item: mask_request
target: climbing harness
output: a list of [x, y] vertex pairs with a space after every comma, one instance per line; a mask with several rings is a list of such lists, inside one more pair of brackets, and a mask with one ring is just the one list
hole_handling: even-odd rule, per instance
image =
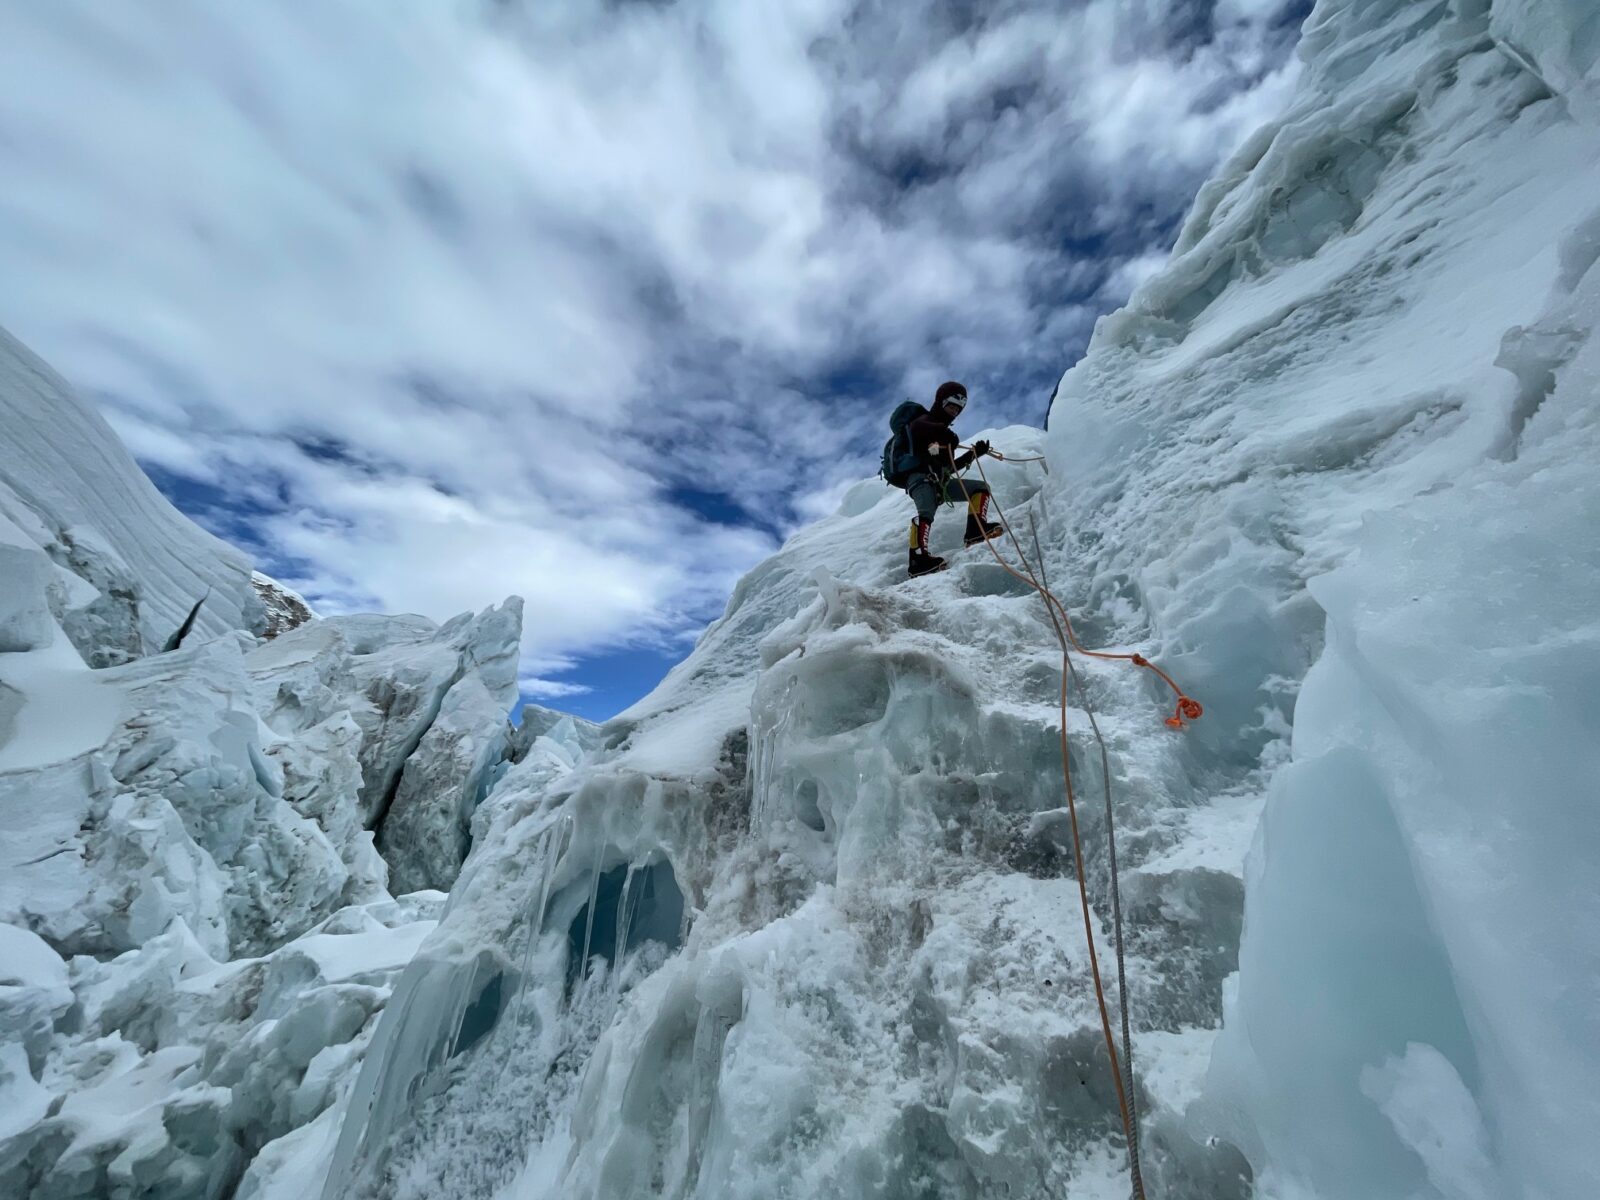
[[[1068, 645], [1091, 657], [1123, 660], [1155, 672], [1176, 693], [1176, 712], [1164, 722], [1171, 728], [1182, 729], [1185, 720], [1198, 720], [1204, 710], [1163, 671], [1141, 655], [1090, 651], [1079, 642], [1065, 607], [1033, 569], [990, 486], [991, 499], [1026, 575], [1007, 563], [989, 540], [984, 541], [1000, 568], [1036, 591], [1044, 602], [1062, 651], [1063, 667], [1059, 701], [1060, 713], [1059, 735], [1063, 782], [1073, 840], [1074, 866], [1092, 975], [1103, 1034], [1113, 1071], [1120, 1115], [1128, 1148], [1133, 1200], [1146, 1200], [1138, 1156], [1137, 1111], [1134, 1094], [1119, 884], [1117, 874], [1108, 757], [1092, 711], [1085, 703], [1102, 755], [1102, 772], [1106, 787], [1108, 852], [1111, 881], [1123, 1047], [1120, 1057], [1112, 1030], [1098, 959], [1083, 864], [1083, 853], [1070, 768], [1066, 718], [1068, 681], [1079, 683]], [[988, 482], [979, 457], [973, 459], [986, 486]], [[1042, 573], [1043, 563], [1034, 527], [1035, 551]], [[957, 471], [954, 477], [971, 502], [964, 480]], [[954, 469], [954, 453], [946, 450]]]

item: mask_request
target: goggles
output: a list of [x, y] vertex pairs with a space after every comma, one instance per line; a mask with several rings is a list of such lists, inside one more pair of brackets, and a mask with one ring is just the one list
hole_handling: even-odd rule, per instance
[[944, 406], [952, 408], [958, 414], [963, 410], [967, 403], [967, 397], [965, 393], [961, 393], [946, 397], [941, 403]]

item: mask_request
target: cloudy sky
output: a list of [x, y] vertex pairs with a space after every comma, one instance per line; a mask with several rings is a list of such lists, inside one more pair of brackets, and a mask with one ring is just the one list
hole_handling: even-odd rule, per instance
[[1305, 0], [269, 0], [246, 6], [204, 1], [0, 0], [0, 320], [95, 400], [169, 497], [329, 612], [378, 609], [444, 617], [518, 593], [528, 600], [523, 690], [537, 700], [604, 718], [644, 693], [722, 605], [736, 577], [874, 468], [889, 408], [954, 376], [972, 391], [971, 426], [1041, 421], [1054, 383], [1082, 351], [1093, 323], [1161, 262], [1194, 191], [1217, 161], [1287, 101]]

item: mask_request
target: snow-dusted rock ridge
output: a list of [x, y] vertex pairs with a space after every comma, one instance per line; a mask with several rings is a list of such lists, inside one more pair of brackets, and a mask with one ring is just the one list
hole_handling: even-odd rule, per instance
[[[995, 444], [1051, 462], [990, 469], [1014, 525], [1038, 525], [1045, 566], [1091, 642], [1152, 653], [1207, 704], [1207, 717], [1181, 736], [1164, 727], [1155, 685], [1120, 664], [1085, 662], [1069, 725], [1082, 792], [1100, 786], [1083, 706], [1098, 710], [1116, 787], [1146, 1183], [1152, 1197], [1587, 1197], [1600, 1170], [1589, 1136], [1600, 1047], [1591, 1026], [1600, 928], [1593, 892], [1597, 658], [1595, 343], [1600, 272], [1600, 135], [1592, 116], [1597, 23], [1586, 4], [1324, 0], [1308, 22], [1300, 96], [1202, 191], [1169, 267], [1100, 327], [1088, 356], [1061, 381], [1048, 435], [1000, 429]], [[691, 656], [567, 775], [508, 771], [478, 811], [480, 833], [442, 922], [404, 975], [363, 1066], [325, 1183], [324, 1197], [1126, 1196], [1128, 1180], [1060, 825], [1055, 736], [1059, 662], [1040, 602], [977, 552], [937, 578], [900, 581], [906, 500], [867, 482], [745, 579]], [[1089, 805], [1084, 862], [1102, 934], [1107, 905], [1105, 829]]]

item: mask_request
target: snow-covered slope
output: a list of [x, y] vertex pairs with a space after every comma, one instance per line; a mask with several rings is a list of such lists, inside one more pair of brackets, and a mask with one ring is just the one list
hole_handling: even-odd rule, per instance
[[1174, 665], [1212, 705], [1202, 741], [1215, 771], [1247, 767], [1313, 661], [1293, 710], [1293, 765], [1274, 777], [1250, 872], [1240, 970], [1202, 1114], [1261, 1168], [1264, 1194], [1331, 1196], [1592, 1196], [1600, 1170], [1590, 1134], [1600, 1111], [1595, 1003], [1600, 997], [1600, 901], [1591, 885], [1600, 839], [1591, 803], [1599, 785], [1600, 517], [1596, 326], [1600, 323], [1600, 114], [1593, 105], [1600, 10], [1580, 4], [1397, 5], [1321, 4], [1307, 27], [1302, 97], [1203, 191], [1170, 268], [1102, 326], [1088, 360], [1064, 381], [1051, 429], [1051, 462], [1075, 479], [1075, 516], [1098, 537], [1094, 569], [1101, 586], [1132, 580]]
[[[940, 576], [903, 581], [906, 498], [868, 481], [741, 582], [723, 615], [651, 697], [600, 728], [532, 710], [514, 735], [504, 724], [515, 605], [435, 626], [418, 618], [333, 618], [261, 643], [235, 632], [111, 670], [86, 671], [62, 634], [37, 538], [10, 546], [0, 624], [0, 1192], [30, 1195], [453, 1198], [1127, 1197], [1129, 1168], [1078, 898], [1058, 753], [1062, 662], [1044, 605], [978, 547]], [[1048, 433], [1011, 427], [988, 436], [1020, 461], [986, 465], [1005, 513], [1092, 645], [1149, 653], [1207, 706], [1199, 722], [1171, 730], [1166, 689], [1126, 662], [1078, 658], [1066, 721], [1092, 930], [1109, 983], [1111, 881], [1103, 786], [1114, 802], [1144, 1182], [1148, 1196], [1296, 1200], [1579, 1200], [1594, 1194], [1600, 905], [1593, 888], [1600, 772], [1600, 425], [1600, 115], [1595, 104], [1600, 21], [1586, 0], [1322, 0], [1307, 25], [1300, 96], [1201, 192], [1169, 266], [1099, 328], [1088, 356], [1061, 381]], [[452, 888], [389, 898], [372, 831], [398, 877]], [[936, 552], [959, 542], [953, 511], [936, 525]]]
[[202, 635], [258, 627], [261, 615], [246, 557], [182, 516], [149, 482], [102, 417], [43, 362], [0, 328], [0, 542], [44, 548], [53, 564], [49, 606], [87, 661], [96, 666], [123, 662], [161, 648], [198, 602], [204, 598], [195, 627]]
[[[1043, 562], [1089, 643], [1151, 653], [1208, 706], [1182, 734], [1165, 727], [1161, 687], [1122, 663], [1083, 660], [1067, 725], [1081, 793], [1098, 798], [1102, 776], [1085, 709], [1097, 710], [1117, 806], [1145, 1183], [1150, 1196], [1361, 1198], [1588, 1197], [1600, 1168], [1588, 1137], [1600, 1051], [1591, 1023], [1600, 931], [1593, 894], [1596, 704], [1595, 295], [1600, 282], [1600, 132], [1592, 122], [1597, 24], [1588, 5], [1324, 0], [1308, 22], [1301, 96], [1202, 192], [1170, 266], [1100, 328], [1088, 357], [1061, 382], [1048, 436], [1002, 429], [997, 446], [1050, 461], [990, 471], [1015, 528], [1038, 527]], [[1042, 604], [978, 551], [943, 576], [901, 583], [906, 500], [869, 483], [749, 576], [687, 661], [561, 780], [510, 771], [480, 809], [481, 831], [445, 917], [404, 977], [362, 1070], [323, 1196], [1126, 1196], [1129, 1183], [1065, 839], [1056, 749], [1059, 659]], [[1110, 899], [1104, 820], [1084, 804], [1084, 865], [1102, 950]]]

